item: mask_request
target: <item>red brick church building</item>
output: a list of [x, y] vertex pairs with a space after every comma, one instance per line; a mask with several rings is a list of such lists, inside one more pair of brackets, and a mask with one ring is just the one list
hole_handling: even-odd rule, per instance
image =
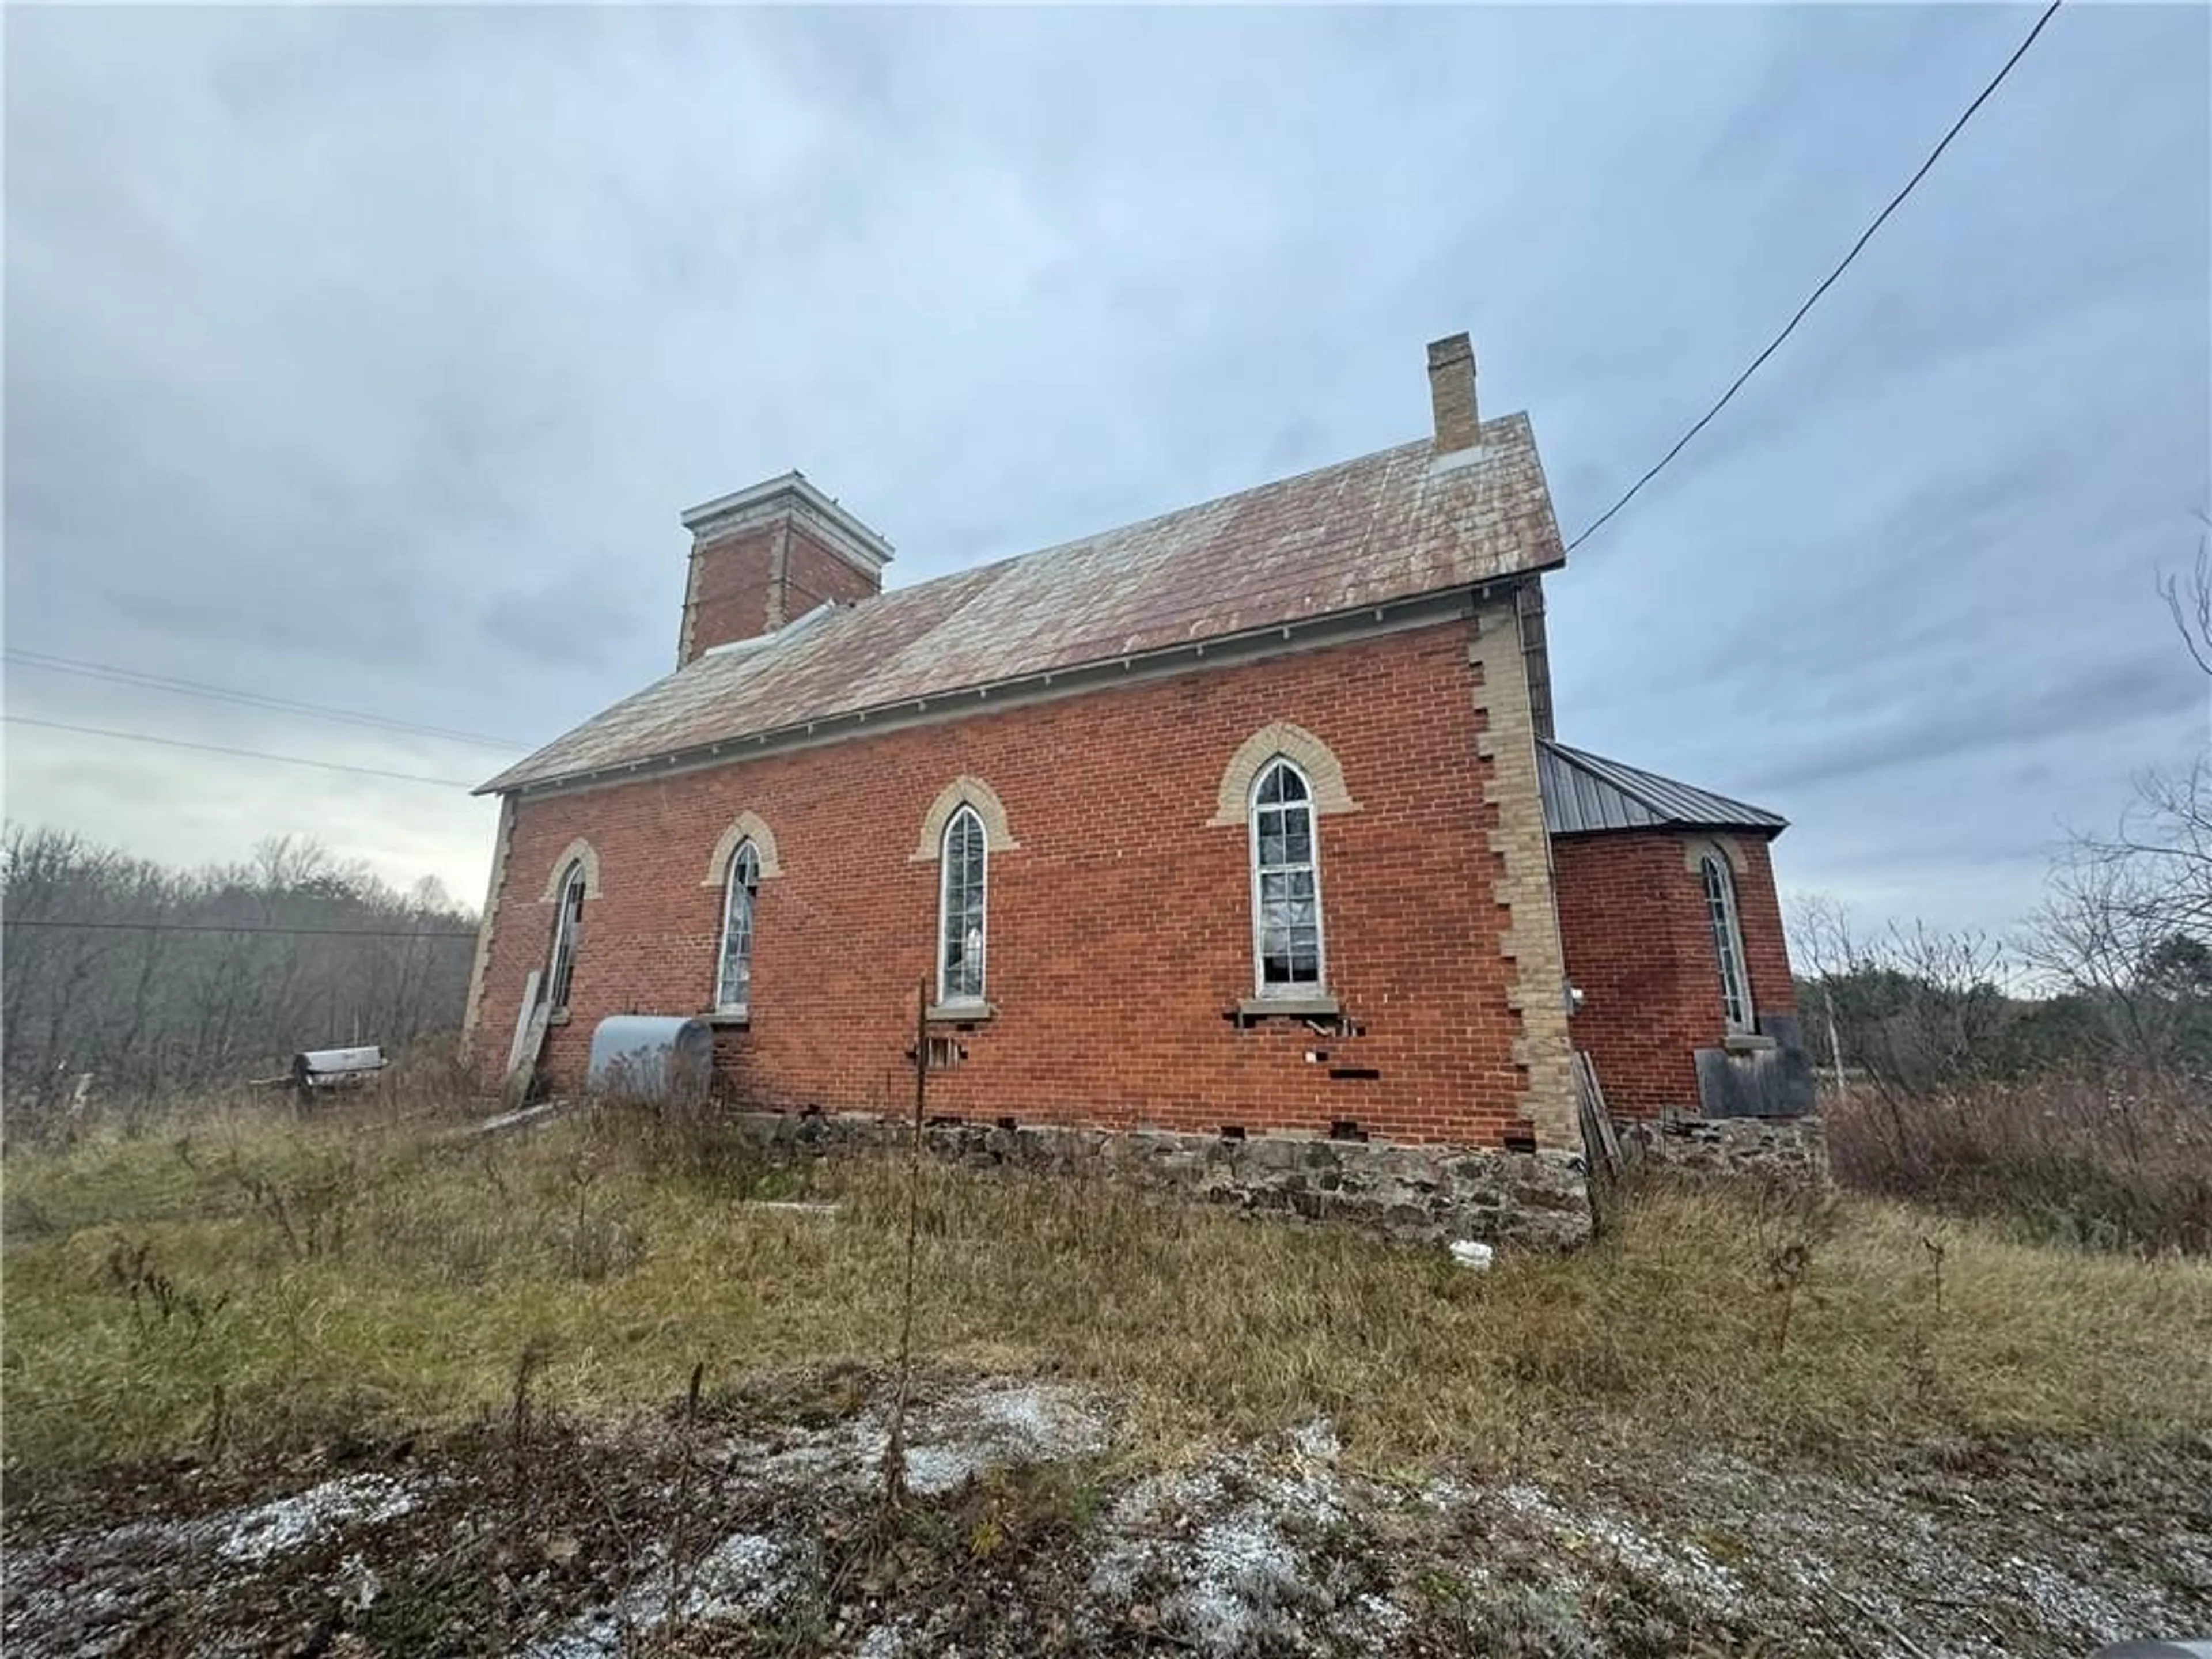
[[491, 885], [469, 999], [471, 1052], [491, 1082], [537, 1006], [544, 1086], [580, 1087], [593, 1029], [613, 1014], [696, 1015], [713, 1023], [716, 1092], [769, 1109], [896, 1111], [908, 1097], [919, 985], [946, 1066], [931, 1082], [932, 1111], [969, 1118], [1198, 1130], [1309, 1131], [1483, 1146], [1576, 1146], [1573, 1049], [1589, 1052], [1616, 1115], [1797, 1110], [1808, 1090], [1768, 852], [1780, 817], [1554, 742], [1540, 580], [1565, 555], [1527, 416], [1479, 415], [1474, 355], [1464, 335], [1428, 348], [1434, 432], [1412, 442], [1030, 555], [884, 592], [887, 542], [799, 474], [789, 473], [685, 513], [693, 539], [677, 669], [483, 785], [501, 799]]

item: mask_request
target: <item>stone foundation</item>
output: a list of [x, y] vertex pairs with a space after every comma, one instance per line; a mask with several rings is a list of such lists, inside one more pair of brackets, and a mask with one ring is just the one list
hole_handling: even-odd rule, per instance
[[1813, 1185], [1825, 1184], [1830, 1177], [1824, 1122], [1817, 1115], [1790, 1118], [1723, 1117], [1709, 1119], [1669, 1113], [1656, 1121], [1644, 1120], [1615, 1122], [1626, 1159], [1685, 1172], [1745, 1175]]
[[[1563, 1249], [1587, 1241], [1591, 1224], [1586, 1184], [1579, 1165], [1556, 1156], [1277, 1135], [1237, 1139], [1158, 1131], [1116, 1132], [1038, 1125], [1011, 1128], [940, 1122], [925, 1129], [926, 1143], [935, 1156], [970, 1166], [1006, 1166], [1072, 1175], [1102, 1171], [1256, 1214], [1350, 1225], [1398, 1240], [1431, 1243], [1465, 1238], [1510, 1248]], [[789, 1156], [820, 1155], [842, 1147], [896, 1146], [908, 1132], [905, 1122], [866, 1114], [793, 1115], [734, 1113], [734, 1121], [767, 1149]]]

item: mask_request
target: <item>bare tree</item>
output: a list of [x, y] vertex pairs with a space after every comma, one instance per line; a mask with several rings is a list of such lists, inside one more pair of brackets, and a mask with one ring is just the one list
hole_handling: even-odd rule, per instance
[[6, 974], [0, 977], [0, 1066], [9, 1094], [11, 1132], [31, 1128], [74, 1095], [76, 1080], [90, 1072], [110, 1100], [144, 1101], [169, 1091], [280, 1071], [293, 1051], [363, 1039], [396, 1047], [458, 1025], [467, 983], [475, 918], [432, 882], [402, 894], [307, 839], [281, 837], [262, 843], [246, 864], [176, 871], [54, 830], [12, 824], [0, 838], [0, 921], [5, 921]]
[[[2212, 997], [2188, 965], [2212, 951], [2212, 754], [2201, 750], [2192, 763], [2181, 772], [2152, 770], [2137, 776], [2134, 798], [2111, 833], [2075, 833], [2054, 865], [2045, 903], [2031, 926], [2031, 950], [2037, 964], [2094, 1004], [2120, 1056], [2154, 1070], [2201, 1069], [2212, 1059]], [[2158, 584], [2177, 634], [2198, 670], [2212, 678], [2212, 539], [2201, 535], [2190, 577], [2164, 574]]]

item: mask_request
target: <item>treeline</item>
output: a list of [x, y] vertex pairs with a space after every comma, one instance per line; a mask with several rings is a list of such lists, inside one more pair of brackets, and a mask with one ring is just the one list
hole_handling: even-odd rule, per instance
[[0, 925], [4, 925], [4, 972], [0, 972], [0, 1066], [13, 1129], [33, 1125], [79, 1101], [138, 1102], [282, 1073], [300, 1049], [374, 1042], [391, 1051], [460, 1025], [478, 917], [428, 878], [403, 894], [357, 863], [343, 863], [312, 841], [288, 836], [264, 841], [246, 863], [179, 870], [52, 829], [10, 824], [0, 842]]
[[1796, 906], [1791, 949], [1804, 974], [1795, 988], [1807, 1047], [1822, 1073], [1832, 1075], [1839, 1062], [1851, 1079], [1885, 1092], [1920, 1098], [1975, 1085], [2021, 1083], [2049, 1074], [2148, 1074], [2197, 1083], [2212, 1080], [2212, 949], [2190, 933], [2172, 932], [2142, 942], [2130, 961], [2086, 962], [2053, 935], [2049, 911], [2008, 939], [1895, 927], [1872, 939], [1854, 939], [1837, 907], [1815, 898]]

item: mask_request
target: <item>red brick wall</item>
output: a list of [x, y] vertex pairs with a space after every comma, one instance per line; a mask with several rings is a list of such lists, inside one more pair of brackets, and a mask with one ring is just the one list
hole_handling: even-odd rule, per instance
[[[823, 600], [855, 601], [879, 592], [879, 580], [836, 553], [795, 515], [749, 526], [696, 550], [689, 605], [694, 615], [688, 623], [688, 660], [715, 645], [755, 637], [799, 617]], [[775, 550], [778, 535], [787, 521], [789, 531], [784, 557], [781, 603], [776, 603]]]
[[685, 623], [686, 661], [717, 644], [757, 636], [766, 631], [773, 553], [778, 526], [774, 521], [753, 526], [694, 551]]
[[[1465, 623], [1458, 623], [591, 792], [519, 802], [478, 1026], [486, 1061], [501, 1062], [527, 973], [544, 962], [554, 908], [541, 899], [561, 851], [580, 834], [597, 848], [603, 892], [587, 903], [568, 1024], [551, 1034], [546, 1063], [558, 1085], [578, 1083], [594, 1023], [611, 1012], [698, 1012], [711, 1000], [721, 894], [702, 884], [716, 840], [740, 810], [757, 811], [774, 832], [783, 873], [762, 884], [748, 1030], [720, 1036], [717, 1064], [731, 1096], [769, 1106], [897, 1110], [909, 1097], [916, 981], [933, 975], [939, 870], [912, 859], [926, 812], [946, 783], [966, 773], [991, 785], [1018, 848], [991, 855], [988, 994], [997, 1017], [965, 1035], [966, 1060], [931, 1079], [933, 1112], [1122, 1126], [1325, 1129], [1338, 1117], [1398, 1139], [1494, 1143], [1522, 1125], [1494, 881]], [[1360, 811], [1319, 817], [1328, 980], [1363, 1035], [1335, 1040], [1281, 1020], [1240, 1031], [1224, 1014], [1254, 992], [1246, 830], [1210, 825], [1224, 768], [1251, 732], [1278, 718], [1306, 726], [1333, 749]], [[1331, 1066], [1372, 1068], [1375, 1079], [1330, 1079]]]
[[[1607, 833], [1559, 838], [1553, 843], [1556, 889], [1567, 973], [1585, 1000], [1570, 1025], [1574, 1044], [1591, 1054], [1609, 1108], [1620, 1115], [1654, 1116], [1663, 1105], [1694, 1110], [1698, 1102], [1693, 1049], [1718, 1045], [1725, 1033], [1720, 979], [1699, 878], [1686, 863], [1688, 845], [1711, 837], [1681, 831]], [[1758, 1015], [1795, 1012], [1794, 994], [1767, 844], [1753, 835], [1728, 836], [1742, 855], [1744, 866], [1735, 878], [1753, 1005]]]
[[807, 530], [803, 521], [794, 520], [787, 556], [787, 590], [784, 610], [785, 621], [794, 620], [826, 599], [851, 604], [879, 592], [879, 578], [862, 573], [850, 561], [835, 552]]

